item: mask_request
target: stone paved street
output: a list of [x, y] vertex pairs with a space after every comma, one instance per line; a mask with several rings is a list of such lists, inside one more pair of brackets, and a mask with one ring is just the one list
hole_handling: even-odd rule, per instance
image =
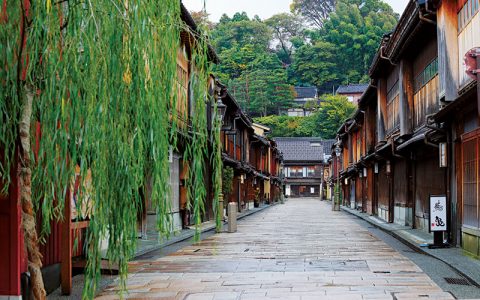
[[[332, 212], [329, 203], [311, 199], [291, 199], [284, 205], [277, 205], [238, 222], [238, 232], [217, 234], [168, 256], [138, 260], [131, 263], [130, 275], [128, 283], [129, 297], [133, 299], [147, 298], [158, 299], [303, 299], [454, 299], [449, 293], [444, 292], [414, 263], [360, 226], [351, 215], [341, 212]], [[116, 286], [110, 286], [100, 294], [98, 299], [117, 299]]]

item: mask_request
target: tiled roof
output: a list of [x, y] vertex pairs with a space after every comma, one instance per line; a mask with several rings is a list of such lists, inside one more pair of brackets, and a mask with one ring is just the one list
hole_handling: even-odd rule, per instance
[[339, 86], [336, 92], [338, 94], [361, 94], [366, 90], [369, 85], [370, 84], [351, 84], [349, 85], [343, 85]]
[[[322, 161], [324, 157], [323, 143], [321, 138], [301, 137], [294, 137], [290, 138], [280, 137], [278, 138], [274, 138], [277, 144], [278, 149], [283, 153], [283, 157], [285, 162], [299, 161], [310, 161], [315, 162]], [[318, 146], [313, 146], [311, 143], [321, 144]]]
[[336, 140], [334, 139], [330, 139], [328, 140], [324, 140], [322, 141], [324, 153], [326, 155], [330, 155], [331, 153], [331, 149], [334, 144], [335, 144]]
[[317, 94], [317, 90], [316, 87], [295, 87], [295, 89], [296, 99], [311, 98], [316, 98]]

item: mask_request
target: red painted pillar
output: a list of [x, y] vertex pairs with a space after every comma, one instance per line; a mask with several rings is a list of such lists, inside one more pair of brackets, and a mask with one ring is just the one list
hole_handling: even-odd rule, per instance
[[21, 215], [20, 196], [18, 184], [18, 180], [15, 167], [12, 171], [12, 182], [7, 195], [0, 196], [0, 242], [0, 273], [0, 296], [6, 295], [13, 296], [17, 296], [21, 295], [21, 288], [20, 277], [22, 273], [27, 271], [27, 267], [23, 239], [23, 233], [21, 229]]
[[[24, 244], [24, 240], [21, 221], [22, 212], [20, 200], [20, 192], [18, 184], [17, 167], [16, 161], [12, 166], [11, 171], [11, 181], [7, 195], [0, 195], [0, 292], [0, 296], [21, 296], [21, 274], [27, 271], [27, 259]], [[19, 75], [21, 80], [25, 80], [28, 61], [28, 57], [25, 50], [27, 38], [24, 21], [22, 18], [19, 27], [18, 43], [21, 45], [22, 52], [18, 53], [22, 56], [22, 62], [20, 62], [22, 69]], [[1, 23], [9, 22], [7, 11], [7, 0], [3, 0], [0, 13], [0, 26], [5, 26]], [[27, 17], [29, 18], [30, 0], [23, 0], [23, 8]], [[0, 149], [0, 160], [4, 154], [4, 149]], [[0, 190], [4, 187], [5, 183], [0, 181]], [[21, 6], [19, 3], [12, 1], [17, 5]]]

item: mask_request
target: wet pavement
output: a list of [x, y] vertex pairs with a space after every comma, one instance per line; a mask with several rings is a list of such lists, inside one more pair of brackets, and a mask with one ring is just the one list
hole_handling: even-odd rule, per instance
[[[405, 256], [392, 248], [347, 214], [340, 212], [332, 212], [328, 202], [321, 202], [316, 199], [291, 199], [284, 205], [277, 205], [238, 222], [238, 232], [213, 235], [196, 244], [188, 246], [166, 256], [148, 255], [131, 263], [127, 298], [138, 299], [253, 299], [449, 299], [454, 299], [449, 293], [445, 292], [415, 264]], [[98, 299], [118, 299], [117, 287], [109, 286], [100, 294]]]

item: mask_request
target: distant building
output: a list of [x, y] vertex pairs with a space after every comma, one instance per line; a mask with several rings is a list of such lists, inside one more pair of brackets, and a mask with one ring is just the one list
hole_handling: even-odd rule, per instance
[[277, 144], [278, 149], [283, 153], [284, 165], [283, 173], [285, 177], [285, 195], [292, 197], [319, 197], [320, 188], [322, 183], [322, 174], [324, 158], [323, 142], [321, 138], [301, 137], [291, 137], [289, 138], [282, 137], [274, 139]]
[[310, 107], [306, 104], [309, 103], [318, 104], [319, 102], [318, 96], [318, 92], [316, 87], [295, 87], [295, 93], [294, 106], [288, 109], [286, 113], [288, 116], [297, 117], [303, 117], [308, 116], [314, 111], [314, 107]]
[[336, 95], [341, 95], [347, 97], [348, 101], [357, 104], [358, 101], [367, 88], [369, 84], [351, 84], [347, 85], [340, 85], [336, 91]]

